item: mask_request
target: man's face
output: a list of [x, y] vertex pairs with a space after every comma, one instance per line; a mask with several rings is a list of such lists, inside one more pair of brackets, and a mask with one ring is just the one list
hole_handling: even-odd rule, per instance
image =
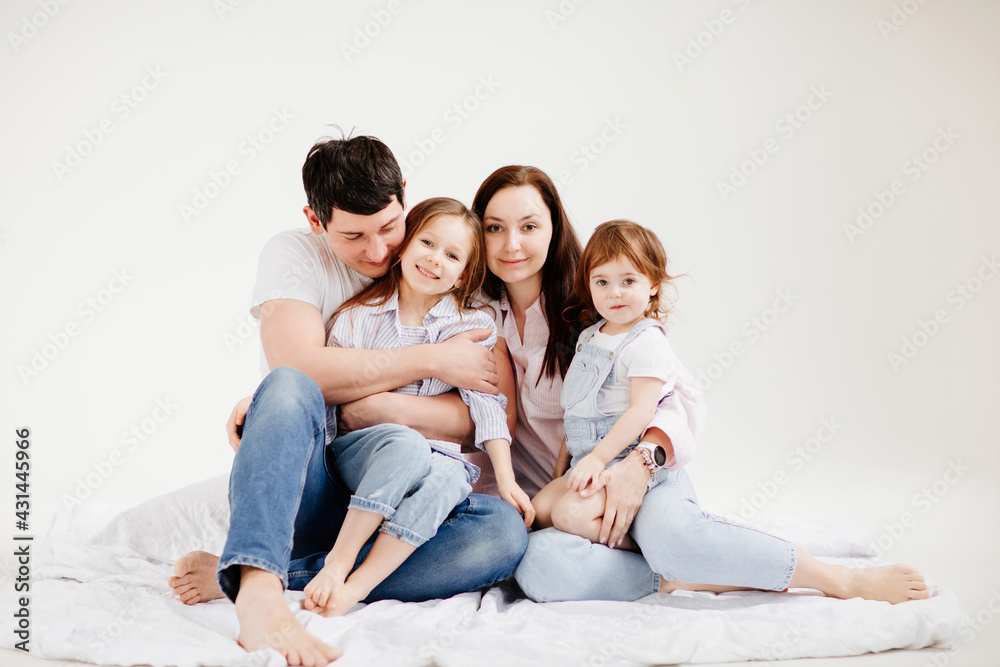
[[[371, 215], [358, 215], [334, 209], [326, 230], [327, 242], [333, 254], [350, 268], [370, 278], [377, 278], [385, 275], [389, 268], [391, 256], [402, 242], [405, 234], [404, 209], [394, 196], [392, 202], [379, 212]], [[322, 233], [323, 229], [311, 208], [306, 207], [305, 212], [314, 233]]]

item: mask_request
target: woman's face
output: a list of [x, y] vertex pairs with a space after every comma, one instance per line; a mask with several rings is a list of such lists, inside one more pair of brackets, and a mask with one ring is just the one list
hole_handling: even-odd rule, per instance
[[488, 269], [509, 287], [527, 282], [537, 283], [537, 290], [541, 290], [541, 271], [546, 259], [553, 229], [551, 215], [538, 190], [532, 186], [512, 186], [499, 189], [487, 204], [483, 218]]

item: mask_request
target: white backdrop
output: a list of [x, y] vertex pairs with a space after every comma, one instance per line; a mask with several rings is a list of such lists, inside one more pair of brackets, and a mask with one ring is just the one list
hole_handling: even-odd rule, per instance
[[65, 504], [138, 501], [227, 470], [232, 456], [222, 429], [231, 406], [258, 384], [258, 339], [247, 312], [259, 249], [272, 234], [305, 224], [300, 169], [308, 148], [333, 125], [384, 139], [404, 165], [410, 203], [441, 194], [470, 202], [477, 186], [494, 168], [511, 163], [536, 164], [555, 178], [582, 239], [602, 220], [627, 216], [657, 230], [682, 278], [671, 337], [677, 353], [705, 381], [710, 420], [692, 471], [706, 508], [745, 516], [795, 514], [841, 518], [867, 525], [888, 559], [913, 562], [976, 611], [999, 586], [1000, 440], [1000, 217], [1000, 4], [986, 0], [621, 2], [266, 2], [262, 0], [186, 0], [171, 2], [8, 0], [0, 11], [3, 157], [0, 167], [0, 284], [5, 362], [0, 382], [5, 460], [0, 459], [0, 538], [14, 535], [14, 429], [31, 428], [31, 531], [42, 535]]

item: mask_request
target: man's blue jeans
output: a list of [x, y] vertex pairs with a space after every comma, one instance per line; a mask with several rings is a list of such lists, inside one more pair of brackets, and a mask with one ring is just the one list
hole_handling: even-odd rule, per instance
[[[331, 449], [325, 447], [326, 408], [318, 385], [304, 374], [291, 368], [274, 369], [256, 391], [245, 421], [243, 435], [234, 461], [230, 481], [230, 528], [217, 573], [222, 591], [234, 602], [240, 586], [240, 565], [249, 565], [276, 574], [287, 588], [301, 591], [322, 567], [343, 522], [351, 494], [337, 473]], [[494, 497], [472, 494], [452, 511], [433, 538], [420, 547], [393, 573], [377, 587], [365, 601], [384, 599], [420, 601], [481, 589], [510, 576], [528, 545], [522, 519], [511, 505]], [[377, 426], [344, 436], [359, 440], [384, 436]], [[365, 559], [375, 536], [360, 552], [355, 567]]]

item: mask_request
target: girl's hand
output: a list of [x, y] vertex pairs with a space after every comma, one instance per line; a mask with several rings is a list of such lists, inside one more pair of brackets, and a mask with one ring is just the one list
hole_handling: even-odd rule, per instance
[[400, 395], [390, 392], [379, 392], [338, 406], [337, 414], [338, 418], [338, 435], [342, 435], [350, 432], [382, 423], [393, 422], [391, 415], [391, 406], [393, 399]]
[[502, 483], [498, 482], [499, 497], [509, 503], [523, 515], [526, 528], [530, 528], [535, 518], [535, 510], [531, 503], [527, 494], [514, 482]]
[[226, 429], [229, 443], [233, 450], [237, 452], [241, 439], [241, 430], [237, 427], [242, 427], [247, 413], [253, 397], [245, 397], [237, 403], [232, 412], [226, 425]]
[[577, 464], [569, 475], [568, 484], [569, 491], [580, 492], [592, 485], [594, 491], [604, 486], [603, 482], [599, 482], [599, 478], [605, 469], [605, 465], [595, 454], [591, 453], [583, 457]]

